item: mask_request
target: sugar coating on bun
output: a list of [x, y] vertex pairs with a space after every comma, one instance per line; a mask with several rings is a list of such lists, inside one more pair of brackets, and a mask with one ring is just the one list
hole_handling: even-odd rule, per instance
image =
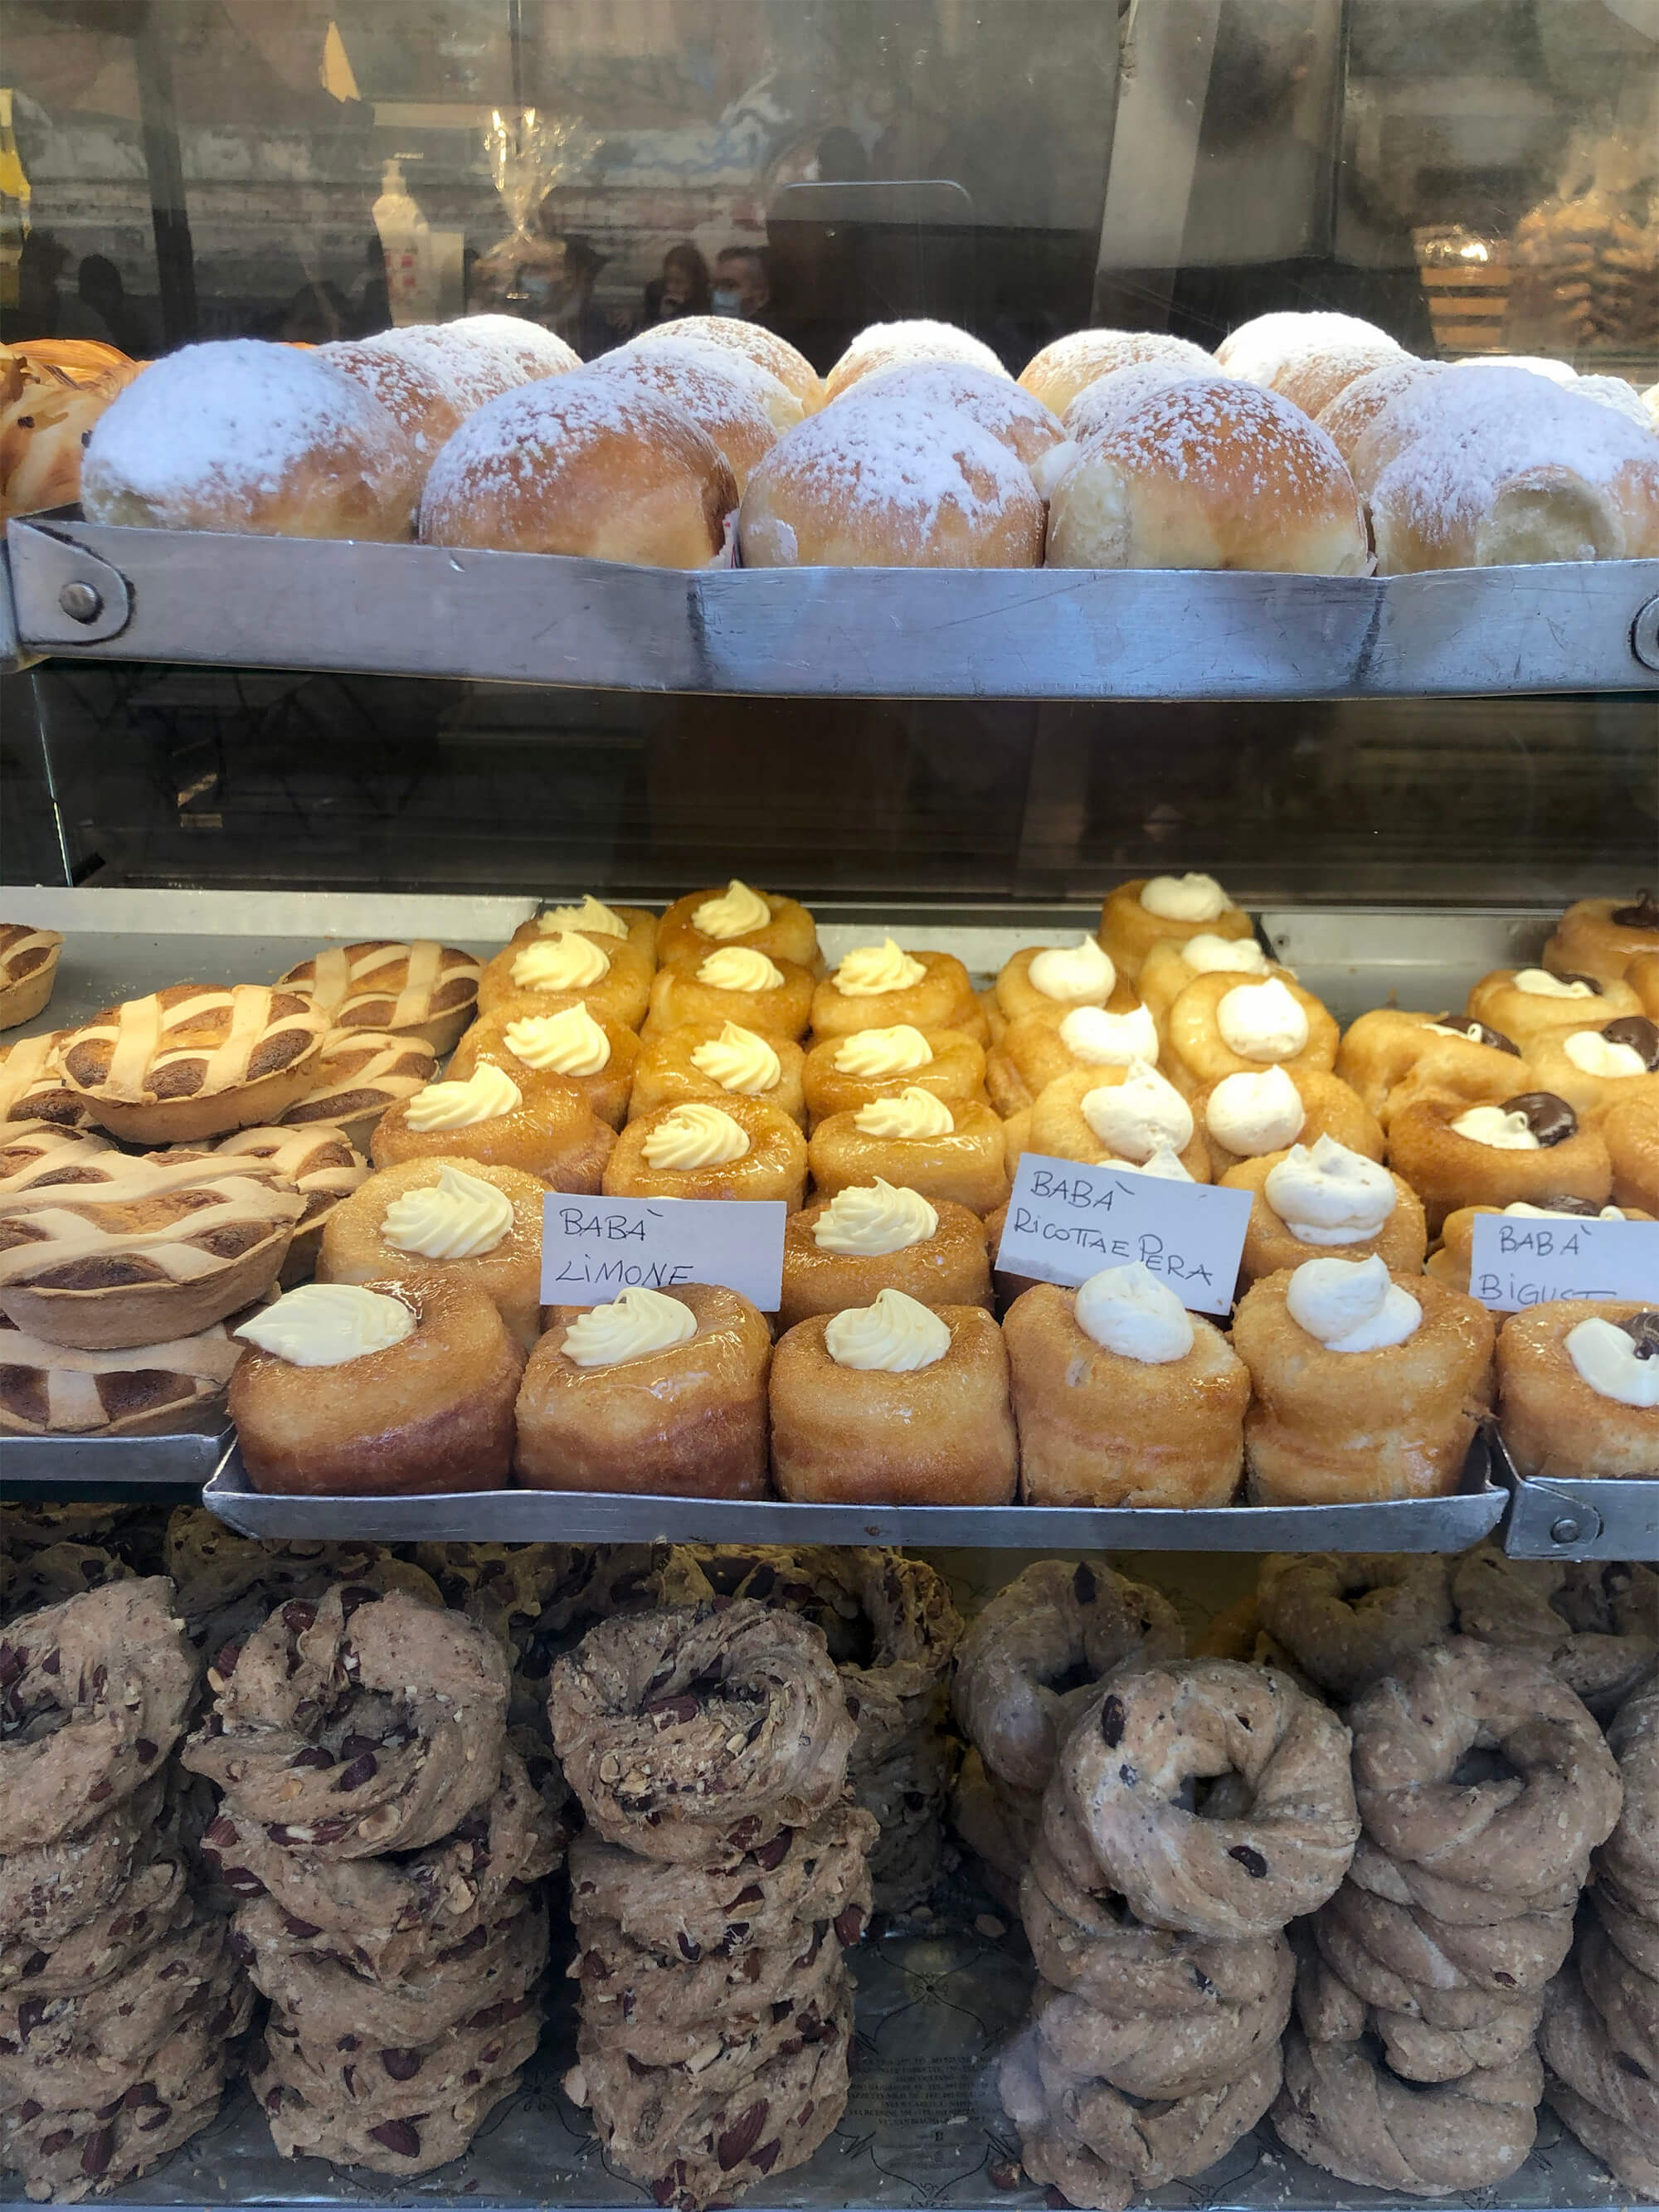
[[1306, 356], [1310, 349], [1330, 348], [1380, 342], [1388, 346], [1395, 343], [1387, 332], [1364, 319], [1334, 312], [1276, 311], [1250, 319], [1231, 332], [1216, 349], [1216, 360], [1224, 369], [1249, 381], [1273, 386], [1287, 364]]
[[923, 362], [898, 364], [871, 372], [836, 404], [842, 406], [876, 401], [907, 401], [967, 416], [1031, 467], [1065, 440], [1065, 432], [1048, 407], [1006, 378], [959, 362]]
[[1349, 383], [1316, 415], [1319, 425], [1329, 436], [1352, 469], [1357, 447], [1372, 422], [1399, 396], [1422, 378], [1443, 374], [1448, 365], [1406, 356], [1372, 369]]
[[753, 473], [738, 519], [742, 558], [748, 566], [1035, 567], [1042, 559], [1044, 510], [1029, 471], [1010, 450], [972, 420], [912, 401], [875, 401], [830, 406], [782, 439]]
[[[1079, 392], [1065, 411], [1065, 426], [1069, 437], [1080, 446], [1090, 442], [1116, 425], [1149, 394], [1188, 380], [1193, 371], [1173, 360], [1149, 359], [1125, 365], [1103, 374]], [[1218, 375], [1212, 363], [1201, 373], [1212, 382]]]
[[1393, 366], [1408, 356], [1389, 338], [1380, 337], [1311, 344], [1287, 357], [1272, 380], [1272, 387], [1314, 418], [1354, 381], [1380, 368]]
[[464, 417], [488, 401], [530, 380], [504, 356], [477, 347], [458, 346], [447, 340], [444, 325], [410, 325], [379, 333], [357, 343], [356, 350], [366, 356], [387, 356], [410, 363], [423, 375], [436, 380], [453, 393]]
[[1121, 369], [1144, 363], [1163, 362], [1188, 374], [1213, 374], [1215, 359], [1193, 342], [1164, 332], [1091, 329], [1069, 333], [1041, 349], [1026, 365], [1018, 380], [1021, 386], [1062, 416], [1079, 394], [1097, 380]]
[[722, 374], [762, 408], [780, 435], [799, 422], [808, 410], [793, 389], [770, 368], [747, 353], [695, 336], [679, 335], [679, 325], [654, 331], [648, 344], [641, 337], [598, 358], [591, 366], [600, 370], [625, 359], [694, 362]]
[[[752, 467], [775, 442], [780, 431], [757, 386], [764, 373], [737, 354], [693, 343], [673, 346], [617, 349], [600, 357], [587, 373], [678, 407], [705, 431], [730, 465], [740, 495]], [[793, 422], [803, 419], [800, 406], [775, 379], [768, 379]]]
[[868, 325], [853, 339], [829, 374], [826, 382], [827, 399], [833, 401], [865, 377], [888, 367], [926, 362], [955, 362], [980, 368], [993, 376], [1007, 377], [1007, 372], [992, 349], [954, 325], [922, 319]]
[[465, 316], [446, 324], [433, 325], [442, 344], [451, 350], [478, 355], [516, 370], [518, 381], [529, 381], [569, 372], [581, 366], [580, 358], [568, 343], [537, 324], [512, 315], [484, 313]]
[[378, 400], [314, 352], [255, 340], [228, 340], [187, 347], [149, 366], [118, 398], [94, 428], [82, 469], [82, 497], [88, 519], [105, 523], [386, 542], [409, 537], [422, 466], [410, 438]]
[[468, 417], [434, 461], [422, 503], [420, 528], [422, 543], [562, 554], [684, 568], [706, 566], [722, 549], [725, 519], [738, 501], [731, 471], [709, 437], [680, 409], [611, 378], [586, 373], [542, 380], [493, 400]]
[[1363, 512], [1351, 477], [1333, 443], [1299, 410], [1272, 391], [1223, 376], [1188, 380], [1151, 392], [1088, 447], [1055, 490], [1050, 514], [1048, 562], [1068, 567], [1235, 568], [1285, 573], [1355, 574], [1365, 573], [1369, 556]]
[[690, 315], [647, 328], [629, 342], [632, 349], [690, 340], [712, 345], [750, 359], [775, 376], [799, 399], [805, 413], [815, 412], [825, 401], [823, 380], [809, 362], [792, 344], [762, 325], [737, 318]]
[[469, 411], [453, 378], [435, 360], [350, 342], [340, 342], [318, 348], [319, 357], [365, 390], [391, 413], [414, 443], [417, 453], [428, 464]]

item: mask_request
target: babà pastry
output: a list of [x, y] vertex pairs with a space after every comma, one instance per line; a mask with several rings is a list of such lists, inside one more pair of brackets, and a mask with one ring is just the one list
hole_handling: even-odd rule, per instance
[[652, 967], [648, 957], [631, 939], [570, 928], [556, 928], [510, 943], [484, 966], [478, 982], [477, 1009], [481, 1016], [503, 1010], [510, 1014], [556, 1013], [574, 1004], [585, 1004], [596, 1018], [637, 1029], [649, 1004]]
[[1426, 1228], [1422, 1205], [1407, 1182], [1376, 1162], [1325, 1135], [1312, 1143], [1244, 1160], [1221, 1176], [1223, 1187], [1249, 1191], [1252, 1202], [1241, 1271], [1251, 1281], [1334, 1250], [1347, 1260], [1378, 1256], [1393, 1274], [1412, 1275], [1422, 1271], [1426, 1247]]
[[264, 1161], [299, 1193], [306, 1206], [296, 1224], [279, 1279], [285, 1289], [309, 1276], [314, 1270], [325, 1227], [337, 1205], [363, 1182], [369, 1174], [368, 1164], [341, 1129], [324, 1123], [314, 1127], [256, 1128], [235, 1132], [213, 1147], [212, 1158]]
[[0, 1433], [33, 1437], [64, 1434], [112, 1435], [164, 1432], [189, 1426], [220, 1399], [241, 1351], [224, 1323], [216, 1322], [193, 1335], [168, 1342], [116, 1350], [87, 1351], [51, 1343], [6, 1324], [0, 1326]]
[[419, 1157], [459, 1157], [532, 1173], [554, 1189], [592, 1194], [599, 1192], [617, 1133], [593, 1114], [579, 1084], [572, 1079], [538, 1075], [533, 1094], [526, 1096], [500, 1065], [481, 1059], [465, 1080], [437, 1082], [386, 1111], [376, 1126], [371, 1142], [371, 1159], [378, 1170]]
[[60, 1048], [75, 1032], [65, 1030], [32, 1035], [0, 1048], [0, 1122], [44, 1121], [63, 1127], [90, 1127], [93, 1119], [88, 1104], [62, 1073]]
[[309, 1284], [292, 1291], [240, 1325], [236, 1333], [247, 1347], [231, 1379], [228, 1401], [249, 1480], [257, 1490], [308, 1495], [400, 1495], [495, 1488], [508, 1478], [514, 1442], [514, 1408], [524, 1358], [489, 1296], [468, 1282], [428, 1279], [419, 1284]]
[[163, 1342], [195, 1334], [267, 1291], [276, 1281], [307, 1200], [267, 1160], [224, 1162], [201, 1153], [131, 1157], [110, 1151], [78, 1164], [76, 1182], [12, 1191], [0, 1204], [0, 1310], [19, 1329], [82, 1349], [102, 1350]]
[[1583, 1121], [1598, 1123], [1613, 1105], [1637, 1099], [1659, 1108], [1659, 1024], [1642, 1013], [1605, 1021], [1595, 1027], [1561, 1028], [1534, 1037], [1528, 1050], [1528, 1067], [1537, 1085], [1565, 1099]]
[[779, 1329], [787, 1329], [807, 1316], [870, 1304], [882, 1288], [896, 1288], [921, 1304], [933, 1306], [978, 1305], [991, 1310], [992, 1296], [987, 1231], [978, 1214], [951, 1200], [930, 1201], [913, 1188], [896, 1188], [878, 1179], [868, 1186], [846, 1186], [833, 1197], [793, 1214], [786, 1224]]
[[452, 1049], [471, 1019], [477, 1000], [481, 963], [469, 954], [426, 939], [406, 943], [380, 941], [329, 947], [284, 973], [277, 987], [303, 992], [326, 1016], [331, 1030], [359, 1029], [422, 1038], [440, 1057]]
[[989, 1105], [973, 1102], [951, 1105], [918, 1087], [908, 1086], [896, 1097], [876, 1101], [849, 1113], [833, 1115], [817, 1124], [810, 1139], [809, 1158], [817, 1195], [828, 1200], [849, 1185], [867, 1185], [878, 1179], [916, 1191], [933, 1202], [954, 1200], [982, 1215], [1004, 1203], [1009, 1193], [1003, 1126]]
[[509, 1005], [478, 1018], [460, 1039], [447, 1071], [450, 1080], [466, 1080], [486, 1059], [501, 1066], [532, 1104], [543, 1086], [562, 1098], [567, 1084], [575, 1084], [596, 1118], [620, 1129], [627, 1117], [641, 1047], [636, 1031], [611, 1018], [598, 1018], [585, 1003], [578, 1002], [553, 1013], [525, 1012]]
[[1597, 1131], [1583, 1126], [1565, 1099], [1540, 1090], [1515, 1095], [1496, 1103], [1464, 1106], [1459, 1102], [1422, 1097], [1393, 1115], [1388, 1134], [1388, 1164], [1410, 1183], [1423, 1201], [1430, 1235], [1437, 1235], [1447, 1215], [1462, 1206], [1486, 1204], [1501, 1206], [1518, 1199], [1542, 1206], [1564, 1196], [1605, 1205], [1612, 1194], [1612, 1171], [1607, 1146]]
[[1272, 1066], [1258, 1073], [1235, 1073], [1200, 1088], [1191, 1102], [1195, 1120], [1207, 1143], [1213, 1174], [1217, 1178], [1243, 1160], [1284, 1150], [1299, 1141], [1311, 1144], [1325, 1135], [1372, 1160], [1382, 1160], [1386, 1146], [1380, 1125], [1349, 1085], [1333, 1073], [1307, 1068]]
[[1605, 982], [1588, 975], [1560, 975], [1538, 966], [1492, 969], [1471, 988], [1466, 1007], [1468, 1015], [1515, 1042], [1523, 1056], [1528, 1053], [1532, 1040], [1542, 1033], [1566, 1028], [1599, 1027], [1610, 1019], [1650, 1012], [1630, 981]]
[[1084, 933], [1075, 946], [1024, 947], [1009, 958], [998, 975], [994, 993], [999, 1009], [1012, 1022], [1024, 1015], [1079, 1006], [1106, 1006], [1116, 986], [1116, 969], [1095, 934]]
[[1243, 1420], [1250, 1390], [1249, 1373], [1218, 1328], [1187, 1312], [1169, 1285], [1139, 1263], [1097, 1273], [1074, 1291], [1041, 1282], [1014, 1301], [1003, 1322], [1019, 1438], [1022, 1499], [1038, 1506], [1225, 1506], [1237, 1490], [1243, 1463]]
[[1659, 902], [1650, 890], [1641, 890], [1632, 898], [1606, 897], [1578, 901], [1566, 909], [1544, 948], [1541, 964], [1552, 972], [1568, 976], [1583, 975], [1607, 984], [1623, 980], [1631, 963], [1638, 956], [1659, 952]]
[[1163, 1031], [1170, 1009], [1187, 985], [1203, 974], [1228, 972], [1247, 980], [1262, 980], [1275, 975], [1290, 982], [1295, 980], [1293, 971], [1269, 960], [1260, 944], [1251, 936], [1231, 938], [1205, 930], [1184, 939], [1159, 939], [1149, 948], [1136, 981], [1139, 995]]
[[1189, 1106], [1176, 1090], [1146, 1061], [1135, 1059], [1126, 1067], [1078, 1068], [1045, 1085], [1032, 1107], [1022, 1149], [1050, 1157], [1096, 1164], [1115, 1162], [1201, 1182], [1210, 1180], [1209, 1154]]
[[948, 952], [903, 951], [890, 936], [878, 945], [860, 946], [848, 953], [813, 994], [810, 1017], [815, 1040], [838, 1037], [862, 1030], [905, 1025], [928, 1033], [960, 1029], [983, 1044], [989, 1028], [963, 963]]
[[1121, 975], [1133, 981], [1153, 944], [1164, 939], [1179, 943], [1204, 933], [1231, 941], [1251, 938], [1251, 922], [1212, 877], [1194, 871], [1178, 877], [1164, 875], [1129, 880], [1113, 890], [1103, 901], [1099, 933], [1101, 943]]
[[224, 1134], [236, 1127], [275, 1122], [305, 1091], [329, 1024], [306, 994], [250, 985], [221, 988], [183, 983], [101, 1011], [63, 1042], [58, 1056], [69, 1086], [99, 1125], [125, 1142], [157, 1146]]
[[604, 1176], [605, 1195], [781, 1200], [794, 1211], [801, 1205], [808, 1167], [807, 1143], [796, 1122], [782, 1109], [761, 1099], [732, 1095], [720, 1105], [698, 1100], [656, 1108], [631, 1120], [619, 1136]]
[[323, 1229], [316, 1279], [324, 1283], [422, 1285], [429, 1281], [459, 1281], [475, 1285], [491, 1298], [516, 1340], [528, 1352], [541, 1334], [541, 1246], [545, 1182], [526, 1171], [468, 1158], [431, 1156], [404, 1160], [374, 1173], [330, 1213]]
[[742, 1296], [720, 1285], [685, 1285], [669, 1293], [644, 1287], [624, 1290], [612, 1304], [548, 1309], [547, 1329], [531, 1355], [518, 1395], [515, 1467], [520, 1484], [538, 1488], [640, 1492], [663, 1496], [759, 1498], [766, 1493], [768, 1474], [767, 1378], [771, 1358], [771, 1336], [763, 1316]]
[[728, 1019], [712, 1022], [689, 1023], [647, 1039], [638, 1053], [629, 1108], [636, 1115], [693, 1100], [718, 1103], [732, 1096], [760, 1098], [777, 1107], [804, 1127], [806, 1115], [803, 1076], [805, 1056], [801, 1045], [781, 1035], [768, 1035]]
[[1320, 1001], [1295, 981], [1274, 975], [1257, 983], [1218, 971], [1196, 977], [1175, 1000], [1167, 1016], [1169, 1074], [1193, 1091], [1232, 1073], [1257, 1072], [1270, 1064], [1332, 1072], [1340, 1037], [1337, 1024]]
[[1500, 1214], [1523, 1221], [1542, 1219], [1643, 1219], [1653, 1218], [1644, 1212], [1611, 1205], [1598, 1207], [1586, 1200], [1561, 1197], [1550, 1205], [1514, 1201], [1502, 1207], [1480, 1205], [1460, 1208], [1448, 1215], [1442, 1225], [1439, 1244], [1425, 1261], [1426, 1272], [1459, 1291], [1470, 1291], [1474, 1224], [1481, 1216]]
[[1636, 1208], [1659, 1217], [1659, 1111], [1644, 1098], [1611, 1106], [1601, 1120], [1599, 1132], [1608, 1152], [1612, 1174], [1612, 1199], [1623, 1208]]
[[792, 897], [758, 890], [734, 877], [725, 887], [690, 893], [674, 902], [665, 912], [657, 928], [657, 958], [662, 964], [676, 963], [695, 968], [708, 954], [733, 945], [763, 953], [773, 960], [819, 973], [823, 971], [816, 925], [811, 912]]
[[1508, 1316], [1498, 1334], [1497, 1357], [1499, 1426], [1517, 1469], [1524, 1478], [1659, 1477], [1659, 1316], [1634, 1301], [1555, 1300]]
[[[1628, 964], [1624, 983], [1635, 995], [1638, 1010], [1652, 1018], [1659, 1018], [1659, 952], [1638, 954]], [[1602, 985], [1606, 995], [1601, 1003], [1612, 1012], [1616, 988]]]
[[807, 1317], [786, 1332], [775, 1350], [770, 1388], [774, 1474], [781, 1495], [797, 1501], [872, 1504], [1006, 1504], [1013, 1497], [1018, 1462], [1006, 1352], [998, 1324], [979, 1305], [930, 1309], [896, 1290], [884, 1289], [869, 1306]]
[[1350, 1085], [1386, 1131], [1394, 1110], [1419, 1097], [1459, 1100], [1468, 1103], [1496, 1103], [1516, 1089], [1522, 1049], [1511, 1037], [1474, 1016], [1436, 1015], [1386, 1006], [1362, 1015], [1344, 1032], [1336, 1060], [1336, 1073]]
[[1259, 1279], [1234, 1312], [1233, 1346], [1249, 1370], [1254, 1398], [1244, 1425], [1251, 1502], [1262, 1504], [1334, 1503], [1451, 1494], [1457, 1488], [1474, 1429], [1490, 1407], [1494, 1325], [1486, 1307], [1427, 1276], [1395, 1277], [1381, 1259], [1319, 1259]]
[[810, 968], [771, 956], [750, 946], [733, 945], [715, 949], [698, 957], [672, 961], [659, 968], [653, 979], [643, 1036], [649, 1039], [689, 1025], [730, 1023], [765, 1035], [799, 1039], [808, 1027], [814, 986]]
[[906, 1023], [888, 1027], [860, 1029], [820, 1040], [806, 1053], [802, 1083], [811, 1127], [835, 1114], [854, 1111], [877, 1099], [891, 1099], [909, 1087], [922, 1090], [951, 1105], [985, 1100], [986, 1054], [975, 1038], [959, 1030], [945, 1029], [927, 1033]]
[[556, 902], [542, 908], [532, 919], [515, 930], [513, 942], [521, 943], [552, 931], [573, 929], [604, 938], [629, 939], [654, 968], [658, 956], [659, 917], [647, 908], [603, 902], [591, 893], [584, 893], [579, 900]]
[[1085, 1006], [1023, 1016], [1008, 1023], [987, 1057], [987, 1087], [992, 1102], [1005, 1116], [1030, 1108], [1042, 1091], [1058, 1077], [1077, 1068], [1123, 1068], [1138, 1060], [1154, 1066], [1161, 1057], [1162, 1042], [1151, 1010], [1120, 987], [1119, 1005], [1106, 1009]]
[[50, 1001], [64, 940], [60, 933], [33, 928], [26, 924], [0, 923], [0, 1029], [15, 1026], [38, 1017]]
[[437, 1075], [437, 1060], [429, 1045], [419, 1036], [399, 1037], [370, 1030], [331, 1030], [308, 1066], [307, 1091], [281, 1116], [283, 1126], [302, 1130], [319, 1125], [337, 1127], [359, 1151], [367, 1151], [375, 1126], [386, 1109], [426, 1087]]

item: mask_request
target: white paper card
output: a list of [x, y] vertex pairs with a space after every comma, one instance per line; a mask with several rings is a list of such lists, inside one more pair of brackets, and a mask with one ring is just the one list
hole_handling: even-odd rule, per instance
[[1222, 1315], [1231, 1310], [1251, 1206], [1250, 1194], [1027, 1153], [1021, 1158], [996, 1261], [1001, 1270], [1074, 1287], [1098, 1271], [1139, 1261], [1176, 1293], [1189, 1310]]
[[690, 1283], [722, 1285], [743, 1294], [763, 1312], [775, 1312], [781, 1303], [783, 1240], [787, 1208], [783, 1201], [589, 1198], [550, 1193], [544, 1200], [541, 1293], [543, 1304], [587, 1306], [610, 1303], [629, 1286], [669, 1290]]
[[1473, 1224], [1470, 1290], [1474, 1297], [1496, 1311], [1516, 1311], [1555, 1299], [1636, 1299], [1659, 1304], [1659, 1223], [1567, 1217], [1545, 1218], [1478, 1213]]

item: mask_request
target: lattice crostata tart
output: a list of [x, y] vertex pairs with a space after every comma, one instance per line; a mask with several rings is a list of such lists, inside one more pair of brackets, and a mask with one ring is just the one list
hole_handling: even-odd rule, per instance
[[436, 1075], [437, 1056], [424, 1037], [359, 1029], [337, 1029], [330, 1032], [309, 1071], [311, 1089], [281, 1116], [284, 1127], [330, 1124], [338, 1127], [360, 1150], [366, 1151], [375, 1126], [386, 1109], [424, 1088]]
[[0, 1049], [0, 1123], [45, 1121], [64, 1126], [90, 1127], [91, 1117], [85, 1101], [71, 1089], [62, 1073], [60, 1048], [74, 1032], [67, 1030], [27, 1036]]
[[305, 1091], [328, 1028], [327, 1018], [308, 994], [256, 985], [216, 987], [183, 983], [101, 1011], [64, 1042], [59, 1054], [67, 1081], [99, 1126], [128, 1142], [157, 1146], [225, 1134], [237, 1127], [273, 1123]]
[[205, 1413], [220, 1399], [242, 1348], [222, 1322], [180, 1340], [117, 1350], [79, 1350], [51, 1343], [0, 1322], [0, 1433], [25, 1436], [153, 1433], [176, 1428]]
[[33, 928], [24, 924], [0, 923], [0, 1028], [11, 1027], [32, 1019], [44, 1010], [51, 997], [64, 940], [60, 933]]
[[376, 941], [328, 948], [284, 973], [277, 987], [304, 992], [312, 997], [336, 1030], [363, 1029], [424, 1038], [441, 1056], [452, 1049], [473, 1015], [482, 963], [466, 952], [428, 940], [409, 942]]
[[216, 1145], [210, 1156], [220, 1162], [231, 1158], [265, 1162], [297, 1190], [305, 1202], [305, 1211], [296, 1226], [280, 1279], [283, 1288], [307, 1279], [313, 1273], [325, 1224], [337, 1206], [368, 1177], [368, 1162], [338, 1127], [322, 1123], [313, 1127], [261, 1127], [238, 1131]]
[[64, 1127], [46, 1121], [0, 1123], [0, 1198], [42, 1185], [100, 1180], [101, 1171], [88, 1164], [112, 1149], [109, 1140], [94, 1130]]

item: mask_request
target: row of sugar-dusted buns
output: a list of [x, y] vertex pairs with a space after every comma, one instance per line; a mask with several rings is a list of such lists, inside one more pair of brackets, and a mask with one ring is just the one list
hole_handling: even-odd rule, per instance
[[1584, 377], [1551, 362], [1423, 362], [1374, 326], [1338, 314], [1272, 313], [1241, 326], [1212, 355], [1168, 334], [1085, 330], [1042, 349], [1016, 382], [989, 348], [954, 326], [926, 321], [872, 325], [823, 380], [792, 347], [760, 326], [719, 318], [683, 318], [585, 365], [538, 326], [492, 315], [307, 351], [237, 340], [192, 347], [150, 367], [95, 424], [82, 470], [82, 500], [91, 519], [164, 526], [392, 539], [696, 568], [724, 562], [732, 522], [742, 565], [1237, 568], [1345, 574], [1540, 561], [1636, 557], [1659, 550], [1659, 433], [1648, 400], [1615, 378]]

